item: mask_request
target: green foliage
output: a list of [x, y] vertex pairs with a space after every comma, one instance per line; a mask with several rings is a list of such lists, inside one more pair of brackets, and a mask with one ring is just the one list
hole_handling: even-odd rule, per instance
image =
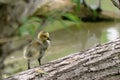
[[[68, 13], [64, 14], [65, 17], [69, 19], [69, 20], [74, 22], [75, 23], [77, 28], [80, 29], [80, 22], [81, 22], [80, 18], [79, 18], [75, 15], [74, 15], [71, 13]], [[60, 22], [64, 25], [62, 26], [65, 26], [63, 22]]]
[[[20, 27], [19, 32], [20, 36], [28, 35], [32, 35], [30, 36], [34, 37], [36, 33], [36, 31], [39, 27], [39, 30], [41, 28], [40, 25], [41, 19], [40, 19], [36, 17], [31, 17], [30, 19], [24, 18], [22, 19], [23, 23], [24, 24]], [[77, 26], [79, 29], [80, 25], [79, 24], [81, 20], [76, 16], [77, 12], [79, 12], [80, 8], [80, 0], [73, 0], [77, 5], [76, 9], [75, 14], [69, 13], [62, 14], [58, 14], [57, 17], [53, 18], [55, 17], [50, 16], [46, 16], [46, 21], [49, 22], [51, 23], [49, 24], [53, 24], [56, 20], [60, 22], [59, 23], [63, 24], [61, 25], [64, 26], [65, 29], [68, 25], [67, 26], [65, 22], [64, 24], [64, 21], [59, 18], [62, 16], [64, 16], [68, 19], [76, 24], [77, 22]], [[52, 28], [52, 26], [49, 27]], [[69, 29], [68, 27], [67, 30]]]
[[79, 13], [80, 9], [80, 0], [71, 0], [77, 4], [76, 11], [74, 12]]
[[95, 10], [93, 10], [93, 19], [96, 19], [97, 15], [98, 17], [98, 12]]
[[68, 27], [67, 29], [68, 25], [66, 25], [66, 23], [62, 20], [58, 20], [62, 25], [64, 28], [65, 29], [69, 32], [71, 32], [71, 31]]
[[40, 28], [40, 22], [41, 20], [40, 19], [36, 17], [33, 17], [31, 18], [27, 20], [28, 19], [23, 19], [23, 23], [25, 23], [19, 28], [19, 32], [20, 36], [28, 35], [32, 35], [30, 36], [34, 37], [37, 29]]
[[74, 22], [79, 22], [80, 20], [77, 16], [70, 13], [67, 13], [63, 15], [68, 18], [70, 20]]

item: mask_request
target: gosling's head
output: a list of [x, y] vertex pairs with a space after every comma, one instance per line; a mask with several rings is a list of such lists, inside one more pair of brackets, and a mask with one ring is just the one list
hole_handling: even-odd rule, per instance
[[49, 33], [44, 31], [40, 31], [38, 34], [38, 37], [36, 37], [42, 41], [49, 40], [50, 40], [50, 38]]

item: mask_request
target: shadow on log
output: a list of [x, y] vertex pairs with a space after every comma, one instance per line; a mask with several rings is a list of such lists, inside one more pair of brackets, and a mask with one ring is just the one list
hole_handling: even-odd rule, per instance
[[[101, 45], [98, 45], [92, 48], [85, 51], [80, 52], [76, 53], [73, 54], [57, 60], [50, 62], [45, 64], [40, 67], [38, 67], [28, 70], [21, 72], [3, 80], [119, 80], [120, 78], [120, 39], [118, 39], [112, 42], [109, 42], [105, 44]], [[43, 74], [42, 78], [41, 76], [39, 76], [42, 74], [35, 71], [38, 70], [42, 70], [46, 72], [48, 74]]]

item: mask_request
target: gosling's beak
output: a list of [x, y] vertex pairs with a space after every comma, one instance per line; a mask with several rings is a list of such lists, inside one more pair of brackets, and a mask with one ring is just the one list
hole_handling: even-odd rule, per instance
[[51, 39], [49, 37], [47, 40], [51, 41]]

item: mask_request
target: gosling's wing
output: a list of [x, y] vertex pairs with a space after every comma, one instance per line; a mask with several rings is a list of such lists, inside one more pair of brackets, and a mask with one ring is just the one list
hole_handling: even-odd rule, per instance
[[35, 58], [39, 57], [40, 53], [40, 50], [42, 46], [41, 43], [40, 43], [36, 41], [35, 41], [31, 43], [27, 46], [26, 47], [24, 50], [24, 57], [28, 59]]
[[44, 45], [43, 49], [45, 52], [49, 49], [50, 45], [50, 41], [47, 40], [43, 45]]
[[40, 54], [39, 58], [42, 58], [43, 56], [46, 52], [50, 45], [50, 42], [46, 41], [42, 43], [42, 46], [40, 50]]

